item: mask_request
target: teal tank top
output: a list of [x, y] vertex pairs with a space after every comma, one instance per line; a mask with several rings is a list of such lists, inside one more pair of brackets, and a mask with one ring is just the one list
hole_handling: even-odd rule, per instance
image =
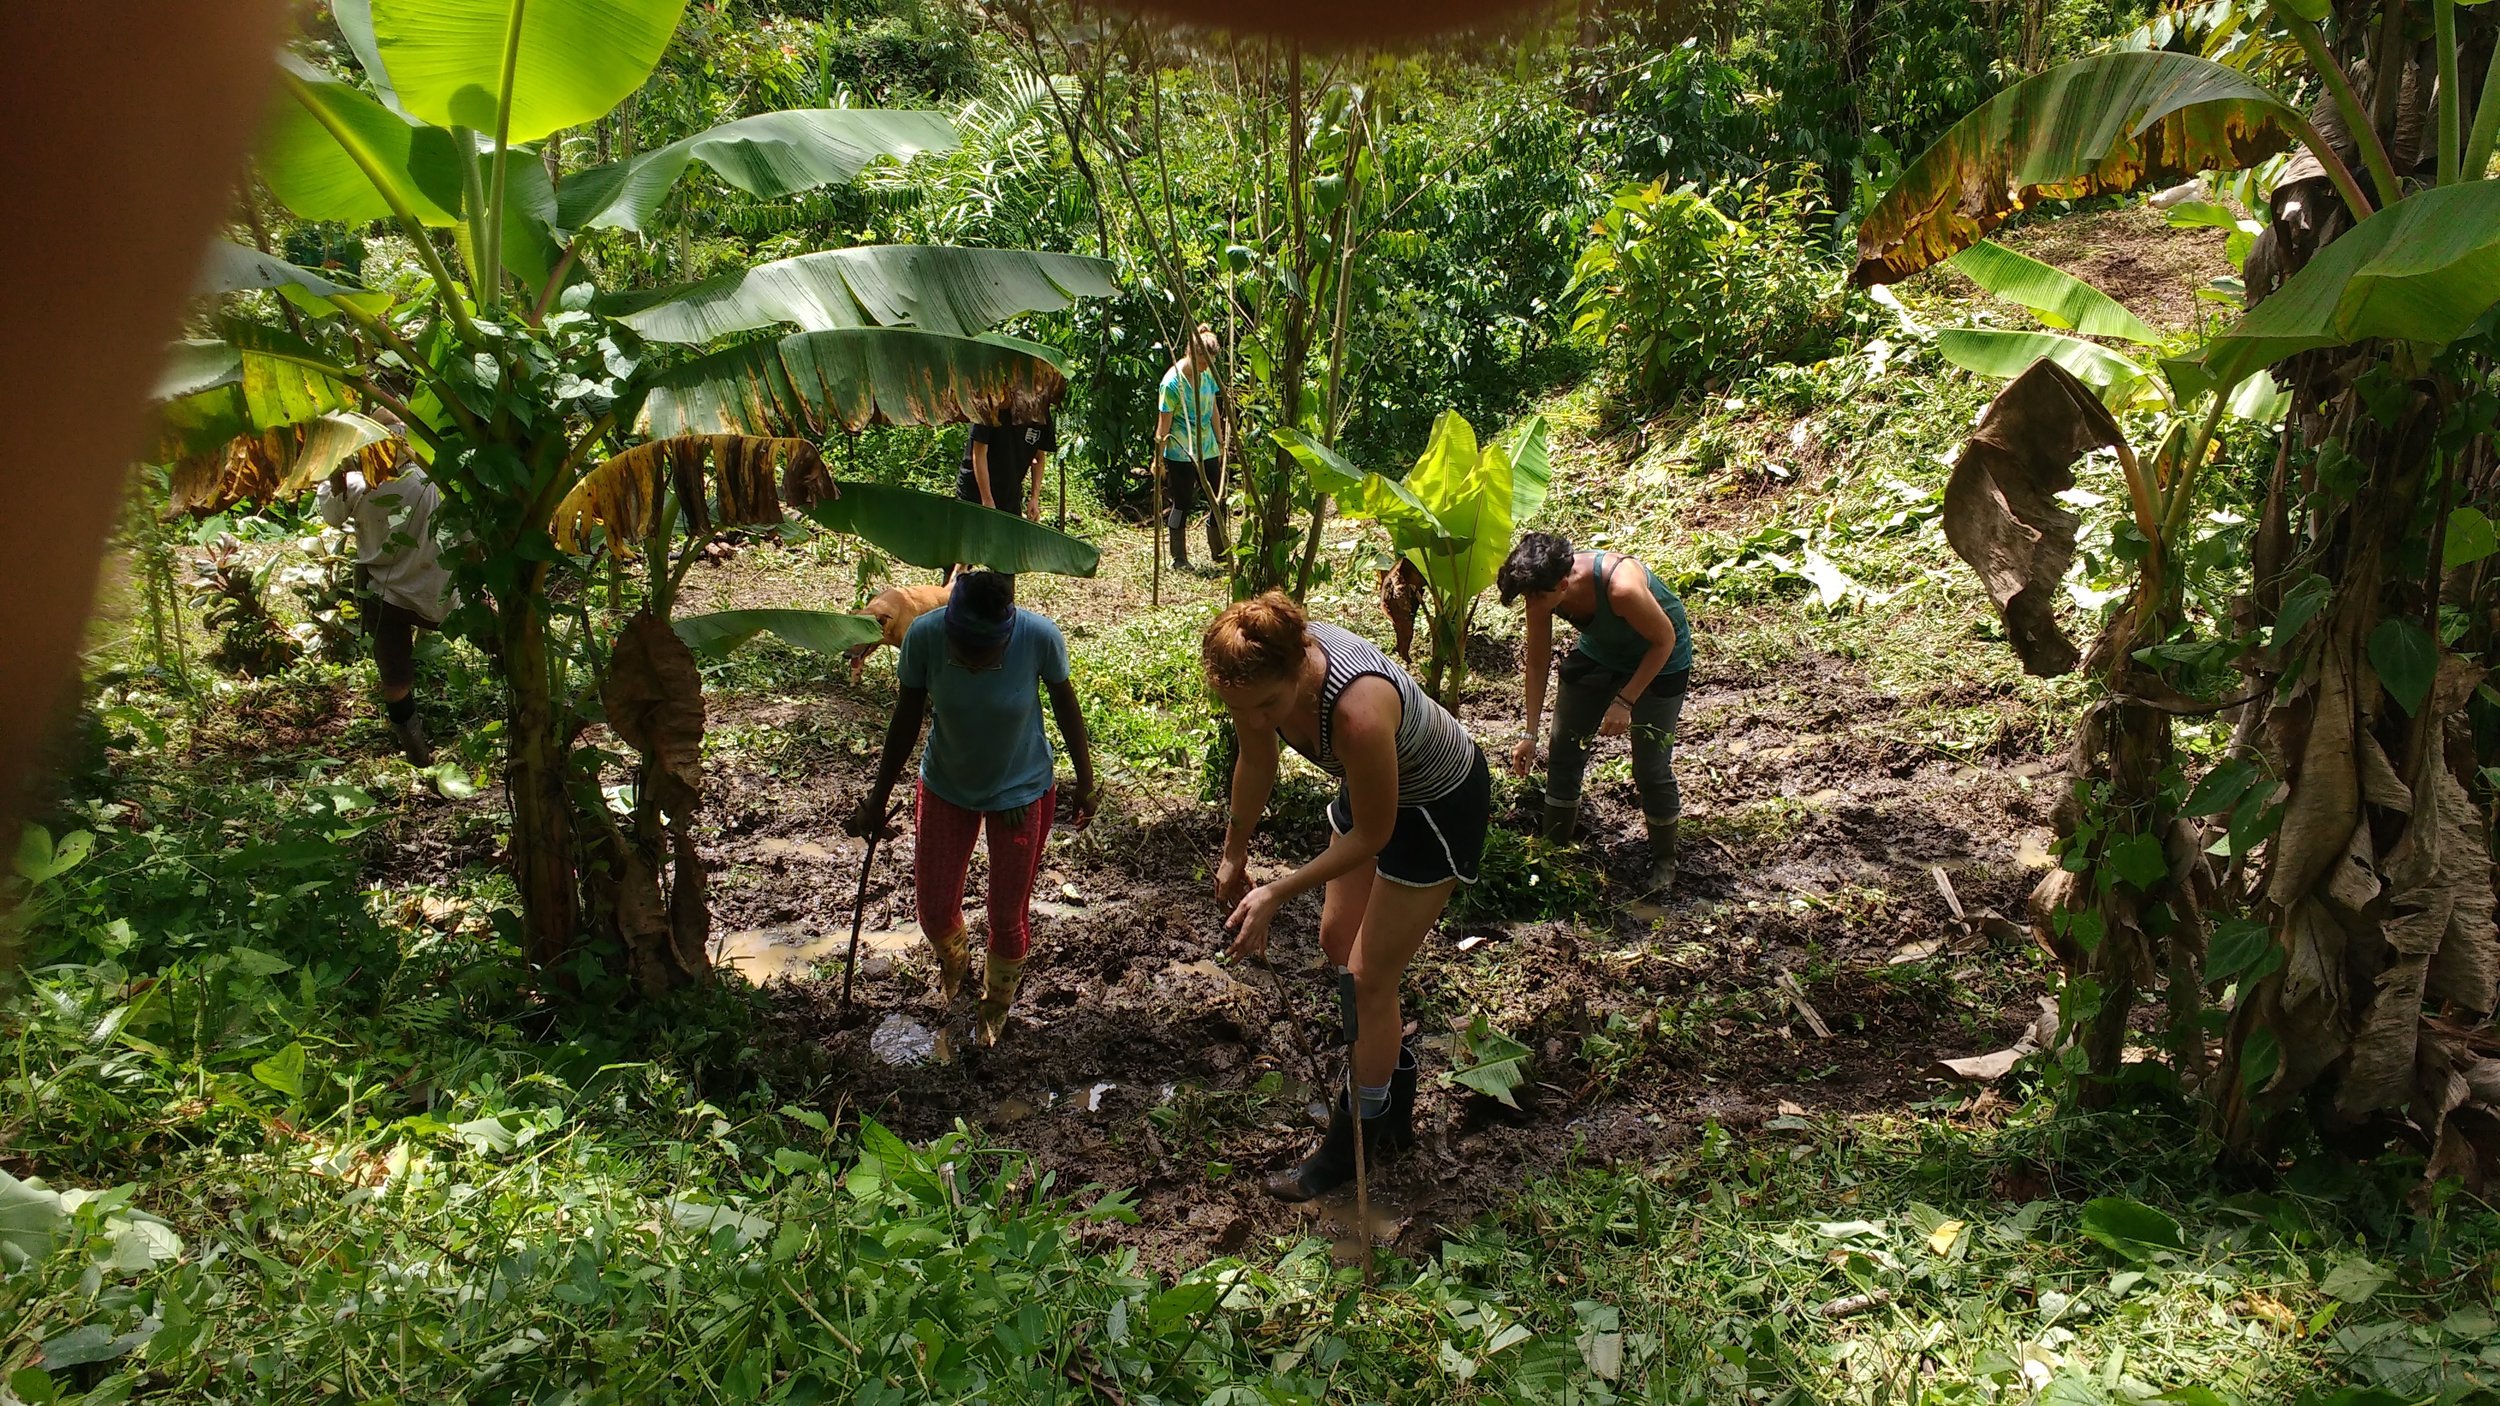
[[[1596, 582], [1594, 611], [1586, 621], [1572, 621], [1580, 629], [1576, 652], [1607, 670], [1627, 677], [1637, 671], [1651, 643], [1612, 608], [1608, 589], [1609, 555], [1598, 551], [1593, 566]], [[1675, 629], [1675, 644], [1660, 677], [1688, 671], [1693, 659], [1692, 637], [1683, 603], [1651, 569], [1641, 564], [1649, 589]]]

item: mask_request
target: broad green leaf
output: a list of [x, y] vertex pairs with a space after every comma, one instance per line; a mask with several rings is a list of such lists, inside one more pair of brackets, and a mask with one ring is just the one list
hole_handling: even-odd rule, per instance
[[2110, 296], [2085, 281], [1984, 239], [1950, 259], [1948, 264], [1987, 291], [2029, 309], [2047, 326], [2088, 336], [2116, 337], [2142, 345], [2157, 345], [2161, 336]]
[[14, 867], [17, 874], [31, 885], [43, 884], [68, 872], [84, 862], [92, 852], [94, 836], [90, 831], [75, 831], [62, 835], [57, 841], [42, 826], [29, 824], [22, 829]]
[[2330, 1297], [2354, 1304], [2366, 1302], [2395, 1277], [2391, 1272], [2366, 1255], [2357, 1254], [2339, 1261], [2320, 1283], [2320, 1291]]
[[2226, 333], [2209, 343], [2199, 358], [2210, 383], [2231, 384], [2299, 352], [2380, 337], [2442, 346], [2465, 333], [2500, 300], [2500, 181], [2478, 181], [2420, 192], [2377, 212], [2328, 244]]
[[410, 122], [356, 89], [289, 56], [281, 56], [282, 89], [262, 141], [258, 166], [275, 197], [299, 218], [358, 224], [394, 216], [393, 197], [424, 225], [447, 227], [461, 223], [462, 181], [460, 152], [449, 131]]
[[2140, 890], [2151, 891], [2168, 876], [2169, 867], [2160, 838], [2150, 834], [2130, 834], [2111, 844], [2107, 852], [2109, 866], [2117, 877]]
[[2254, 763], [2242, 758], [2227, 758], [2211, 769], [2193, 787], [2180, 813], [2192, 817], [2211, 816], [2229, 811], [2263, 774]]
[[526, 142], [602, 117], [649, 80], [683, 15], [686, 0], [370, 0], [371, 33], [400, 105], [417, 119], [443, 127], [464, 126], [492, 135], [499, 128], [499, 98], [505, 72], [510, 67], [509, 141]]
[[1061, 311], [1077, 298], [1113, 294], [1110, 263], [1091, 257], [1012, 250], [880, 245], [819, 252], [761, 265], [717, 280], [610, 300], [602, 307], [651, 342], [698, 343], [777, 324], [794, 324], [802, 331], [904, 325], [960, 335], [976, 334], [1018, 315]]
[[682, 1229], [708, 1236], [726, 1233], [737, 1248], [745, 1248], [771, 1234], [774, 1228], [773, 1221], [728, 1206], [670, 1197], [666, 1204], [675, 1223]]
[[2263, 372], [2250, 376], [2231, 392], [2226, 402], [2226, 411], [2234, 417], [2262, 425], [2271, 425], [2280, 421], [2288, 409], [2290, 392], [2278, 386], [2271, 375]]
[[750, 195], [771, 199], [850, 180], [880, 156], [902, 159], [955, 146], [955, 129], [940, 113], [916, 111], [804, 109], [768, 113], [737, 120], [628, 159], [568, 175], [560, 193], [560, 227], [568, 232], [603, 226], [644, 231], [690, 163], [700, 160], [730, 185]]
[[59, 1193], [29, 1184], [0, 1168], [0, 1269], [13, 1271], [50, 1253], [68, 1226], [70, 1217]]
[[1044, 360], [996, 343], [913, 329], [856, 328], [799, 334], [713, 353], [656, 375], [635, 429], [647, 437], [729, 433], [824, 439], [838, 430], [854, 432], [878, 424], [1006, 423], [1037, 413], [1064, 388], [1064, 377]]
[[982, 566], [1008, 573], [1036, 572], [1091, 577], [1099, 564], [1099, 550], [1089, 543], [1023, 518], [953, 497], [882, 484], [844, 482], [838, 496], [809, 507], [807, 515], [827, 527], [860, 536], [891, 557], [916, 566], [935, 568], [951, 565]]
[[2009, 87], [1958, 122], [1908, 166], [1860, 227], [1860, 258], [1852, 278], [1861, 285], [1896, 282], [1969, 247], [2014, 214], [2045, 200], [2129, 190], [2149, 182], [2182, 179], [2207, 170], [2244, 168], [2289, 148], [2296, 138], [2297, 111], [2246, 75], [2223, 65], [2177, 53], [2132, 51], [2102, 54], [2059, 65]]
[[2380, 682], [2408, 715], [2417, 715], [2428, 697], [2437, 669], [2437, 646], [2421, 625], [2411, 619], [2389, 616], [2378, 623], [2367, 640], [2367, 654]]
[[2079, 1222], [2083, 1234], [2134, 1263], [2143, 1263], [2158, 1251], [2182, 1251], [2187, 1247], [2179, 1224], [2166, 1213], [2123, 1197], [2103, 1197], [2086, 1203]]
[[2470, 505], [2456, 508], [2450, 515], [2443, 538], [2443, 569], [2451, 570], [2486, 558], [2500, 550], [2500, 536], [2490, 518], [2479, 509]]
[[1477, 469], [1481, 451], [1472, 425], [1454, 410], [1444, 410], [1436, 419], [1425, 451], [1403, 480], [1406, 487], [1427, 504], [1454, 504], [1464, 500], [1469, 483]]
[[872, 616], [811, 610], [762, 608], [719, 612], [673, 619], [670, 626], [687, 646], [698, 653], [722, 654], [767, 631], [788, 643], [826, 655], [838, 655], [858, 645], [877, 643], [882, 637], [882, 625]]
[[193, 290], [197, 296], [211, 296], [251, 290], [275, 291], [297, 307], [315, 316], [332, 316], [340, 312], [333, 299], [343, 302], [370, 316], [378, 314], [393, 302], [390, 294], [346, 285], [271, 255], [225, 241], [214, 241]]
[[190, 343], [179, 346], [158, 390], [173, 393], [160, 410], [162, 432], [157, 452], [158, 462], [172, 462], [188, 455], [216, 451], [240, 436], [316, 420], [346, 408], [354, 398], [342, 368], [326, 364], [317, 349], [282, 329], [232, 322], [222, 325], [223, 343]]
[[2218, 925], [2208, 945], [2204, 979], [2210, 985], [2237, 979], [2245, 983], [2264, 975], [2280, 965], [2280, 951], [2267, 924], [2251, 919], [2234, 919]]
[[1533, 415], [1500, 444], [1508, 460], [1512, 483], [1510, 514], [1513, 530], [1533, 519], [1541, 508], [1549, 489], [1551, 480], [1549, 429], [1543, 415]]
[[1526, 1082], [1526, 1062], [1531, 1052], [1528, 1047], [1491, 1026], [1485, 1016], [1477, 1014], [1466, 1028], [1458, 1032], [1458, 1063], [1450, 1075], [1456, 1082], [1513, 1108], [1519, 1107], [1512, 1092]]
[[263, 1084], [295, 1100], [303, 1096], [303, 1081], [307, 1060], [306, 1052], [300, 1043], [291, 1043], [281, 1051], [252, 1065], [251, 1072], [254, 1078]]
[[2225, 205], [2209, 200], [2189, 200], [2173, 205], [2162, 212], [2167, 223], [2174, 228], [2214, 228], [2237, 232], [2255, 222], [2243, 220]]
[[384, 106], [395, 113], [406, 115], [380, 54], [373, 27], [370, 0], [329, 0], [332, 16], [378, 98]]
[[1366, 473], [1332, 449], [1295, 428], [1273, 430], [1272, 439], [1292, 455], [1321, 491], [1344, 497], [1361, 493]]
[[2058, 333], [1961, 328], [1939, 331], [1938, 350], [1952, 363], [1983, 375], [2005, 379], [2015, 378], [2041, 358], [2052, 360], [2091, 387], [2107, 405], [2124, 405], [2145, 382], [2149, 374], [2144, 367], [2122, 354], [2088, 341]]

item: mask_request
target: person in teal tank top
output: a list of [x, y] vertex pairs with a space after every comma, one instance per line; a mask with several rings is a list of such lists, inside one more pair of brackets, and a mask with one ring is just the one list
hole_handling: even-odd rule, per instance
[[1534, 770], [1547, 676], [1553, 664], [1552, 621], [1558, 615], [1578, 628], [1577, 645], [1560, 666], [1545, 796], [1545, 832], [1550, 839], [1574, 837], [1590, 747], [1594, 737], [1630, 735], [1634, 778], [1652, 850], [1650, 888], [1660, 893], [1673, 886], [1681, 801], [1673, 770], [1673, 747], [1693, 663], [1692, 635], [1682, 601], [1644, 564], [1623, 554], [1574, 551], [1568, 541], [1552, 533], [1524, 533], [1496, 576], [1504, 605], [1524, 599], [1528, 611], [1523, 656], [1526, 734], [1512, 752], [1513, 773], [1524, 777]]

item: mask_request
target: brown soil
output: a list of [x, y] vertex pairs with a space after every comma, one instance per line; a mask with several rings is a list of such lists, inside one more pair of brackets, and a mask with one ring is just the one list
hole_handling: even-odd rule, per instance
[[[1409, 1252], [1514, 1195], [1523, 1178], [1577, 1164], [1648, 1161], [1712, 1123], [1739, 1132], [1773, 1120], [1896, 1108], [1954, 1091], [1929, 1073], [1934, 1059], [2002, 1047], [2032, 1019], [2040, 966], [2019, 932], [1979, 914], [2019, 915], [2050, 796], [2030, 780], [2049, 769], [2006, 698], [2007, 726], [1986, 770], [1910, 740], [1901, 713], [1921, 702], [1987, 707], [1988, 697], [1905, 699], [1874, 690], [1856, 665], [1810, 653], [1771, 672], [1713, 658], [1689, 704], [1678, 766], [1686, 800], [1685, 880], [1663, 910], [1630, 901], [1645, 855], [1620, 743], [1606, 745], [1592, 771], [1585, 864], [1602, 870], [1600, 897], [1577, 918], [1448, 922], [1411, 969], [1405, 1005], [1423, 1043], [1418, 1152], [1378, 1173], [1373, 1193], [1375, 1228]], [[713, 723], [770, 723], [819, 737], [765, 770], [726, 756], [714, 769], [714, 929], [743, 943], [807, 944], [825, 959], [811, 974], [768, 988], [773, 1060], [822, 1077], [841, 1103], [918, 1138], [967, 1122], [1034, 1156], [1064, 1187], [1133, 1188], [1142, 1224], [1106, 1230], [1167, 1267], [1302, 1232], [1351, 1235], [1350, 1206], [1296, 1209], [1266, 1199], [1258, 1178], [1298, 1157], [1314, 1137], [1311, 1107], [1343, 1077], [1330, 986], [1316, 969], [1316, 904], [1305, 899], [1278, 921], [1272, 970], [1221, 965], [1221, 922], [1205, 878], [1221, 839], [1221, 812], [1184, 795], [1120, 797], [1088, 834], [1055, 836], [1040, 886], [1034, 956], [1009, 1034], [996, 1050], [969, 1048], [970, 996], [941, 1012], [926, 949], [891, 936], [870, 942], [846, 1013], [839, 965], [862, 846], [838, 832], [868, 765], [851, 751], [881, 727], [890, 673], [855, 686], [831, 672], [801, 696], [713, 699]], [[1520, 1112], [1448, 1085], [1451, 1026], [1480, 1011], [1535, 1052]], [[912, 929], [908, 838], [878, 849], [863, 924], [885, 934]], [[1518, 710], [1516, 664], [1499, 641], [1485, 649], [1466, 712], [1486, 738]], [[1286, 785], [1261, 861], [1289, 862], [1320, 841], [1316, 788]], [[902, 1018], [944, 1034], [942, 1058], [898, 1068], [870, 1052], [879, 1025]], [[1139, 580], [1061, 584], [1070, 613], [1115, 618]], [[1816, 1036], [1778, 983], [1790, 972], [1831, 1034]], [[1946, 875], [1975, 926], [1952, 922], [1934, 870]], [[1943, 940], [1943, 952], [1896, 964], [1904, 947]], [[1504, 824], [1525, 803], [1506, 791]]]
[[[2226, 233], [2212, 228], [2172, 228], [2160, 213], [2138, 202], [2037, 223], [2001, 237], [2007, 246], [2093, 284], [2159, 330], [2179, 331], [2229, 309], [2196, 296], [2211, 280], [2233, 272], [2224, 252]], [[1987, 298], [1971, 282], [1948, 268], [1935, 272], [1960, 297]]]

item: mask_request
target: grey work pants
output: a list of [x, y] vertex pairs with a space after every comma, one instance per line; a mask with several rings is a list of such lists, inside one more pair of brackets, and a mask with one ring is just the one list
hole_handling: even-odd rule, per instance
[[[1554, 705], [1546, 795], [1549, 805], [1576, 805], [1581, 796], [1591, 743], [1626, 679], [1600, 674], [1577, 682], [1559, 678]], [[1645, 818], [1654, 821], [1673, 820], [1680, 816], [1680, 797], [1672, 766], [1674, 741], [1686, 695], [1683, 690], [1645, 694], [1633, 705], [1630, 739], [1635, 786]]]

